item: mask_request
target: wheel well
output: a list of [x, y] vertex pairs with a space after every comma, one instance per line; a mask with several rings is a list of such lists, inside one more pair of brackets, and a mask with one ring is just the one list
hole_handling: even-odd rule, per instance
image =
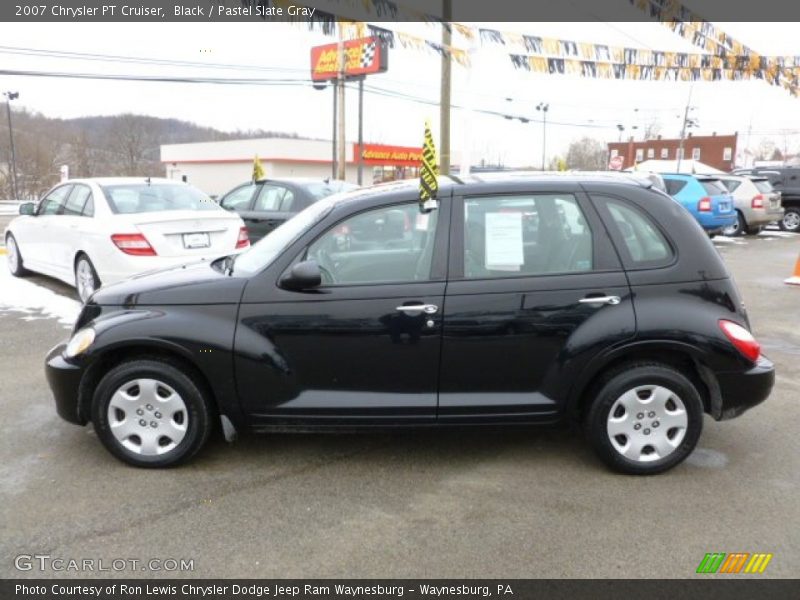
[[582, 389], [578, 398], [576, 416], [581, 419], [587, 412], [595, 396], [603, 382], [604, 376], [611, 371], [619, 369], [627, 363], [642, 362], [661, 363], [676, 369], [688, 378], [696, 388], [702, 400], [705, 412], [711, 412], [711, 393], [701, 375], [698, 365], [697, 359], [693, 358], [690, 354], [671, 349], [646, 349], [634, 348], [630, 352], [616, 358], [602, 367]]
[[193, 380], [199, 387], [209, 403], [209, 409], [214, 417], [219, 413], [218, 404], [212, 388], [208, 380], [199, 368], [189, 360], [177, 353], [165, 349], [146, 346], [138, 346], [109, 351], [92, 363], [81, 380], [79, 391], [79, 416], [87, 421], [91, 419], [91, 408], [94, 392], [101, 379], [112, 369], [123, 362], [139, 359], [153, 359], [170, 364], [178, 368]]

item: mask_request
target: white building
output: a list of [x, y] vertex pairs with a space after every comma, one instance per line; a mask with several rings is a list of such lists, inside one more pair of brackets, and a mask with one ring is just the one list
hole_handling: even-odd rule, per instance
[[[313, 177], [332, 177], [332, 147], [330, 141], [305, 140], [280, 138], [239, 140], [161, 145], [161, 162], [165, 164], [166, 177], [179, 180], [185, 177], [189, 183], [211, 195], [221, 195], [237, 185], [251, 179], [254, 157], [259, 156], [266, 178]], [[349, 142], [346, 146], [346, 180], [357, 183], [357, 166], [354, 161], [354, 145]], [[372, 183], [372, 167], [364, 165], [364, 183]]]

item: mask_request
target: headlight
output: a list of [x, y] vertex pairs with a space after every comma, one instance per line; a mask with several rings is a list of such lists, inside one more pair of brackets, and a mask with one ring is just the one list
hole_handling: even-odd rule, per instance
[[95, 331], [91, 328], [86, 328], [80, 330], [73, 335], [68, 344], [65, 351], [66, 357], [71, 358], [79, 355], [86, 351], [95, 339]]

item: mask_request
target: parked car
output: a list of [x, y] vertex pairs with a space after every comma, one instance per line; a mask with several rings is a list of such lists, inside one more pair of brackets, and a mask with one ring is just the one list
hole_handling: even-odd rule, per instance
[[240, 215], [246, 223], [251, 241], [256, 242], [287, 220], [320, 199], [336, 193], [357, 188], [355, 184], [337, 180], [305, 178], [265, 179], [241, 184], [221, 197], [219, 202], [222, 207]]
[[662, 174], [668, 194], [674, 198], [687, 209], [710, 236], [721, 232], [726, 228], [734, 225], [737, 218], [733, 198], [717, 176], [678, 174]]
[[733, 196], [737, 217], [736, 223], [722, 231], [725, 235], [734, 236], [745, 234], [758, 234], [768, 223], [780, 221], [783, 217], [785, 211], [781, 206], [781, 194], [775, 191], [767, 178], [752, 176], [719, 175], [719, 179]]
[[775, 190], [781, 193], [782, 205], [784, 209], [783, 218], [778, 222], [782, 230], [800, 233], [800, 167], [760, 167], [749, 169], [734, 169], [733, 174], [742, 175], [755, 175], [767, 178]]
[[197, 260], [209, 260], [244, 250], [249, 244], [246, 228], [240, 218], [225, 211], [200, 191], [186, 184], [166, 179], [146, 178], [98, 178], [71, 180], [57, 185], [44, 195], [38, 204], [26, 203], [20, 206], [20, 216], [10, 222], [5, 233], [8, 267], [16, 277], [32, 271], [54, 277], [76, 287], [80, 299], [85, 302], [96, 289], [146, 271], [178, 265]]
[[313, 204], [239, 256], [146, 275], [98, 290], [83, 309], [70, 339], [49, 351], [45, 369], [61, 417], [76, 424], [92, 421], [101, 442], [119, 459], [141, 467], [164, 467], [187, 460], [203, 446], [217, 417], [228, 440], [239, 431], [325, 430], [388, 427], [536, 424], [582, 421], [595, 450], [611, 467], [627, 473], [652, 474], [674, 467], [691, 453], [701, 433], [704, 412], [719, 420], [732, 418], [766, 399], [774, 383], [774, 369], [751, 334], [745, 306], [723, 261], [694, 219], [670, 197], [633, 178], [576, 175], [505, 178], [476, 177], [440, 182], [439, 207], [430, 213], [419, 210], [417, 181], [404, 181], [333, 196]]

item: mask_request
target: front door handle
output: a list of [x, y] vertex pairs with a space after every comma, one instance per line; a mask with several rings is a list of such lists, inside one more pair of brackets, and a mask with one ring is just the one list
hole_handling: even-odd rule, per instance
[[595, 296], [591, 297], [586, 297], [579, 300], [579, 303], [586, 304], [601, 304], [616, 305], [620, 304], [621, 300], [619, 296]]
[[399, 306], [395, 309], [402, 312], [423, 312], [427, 314], [435, 314], [438, 310], [438, 306], [431, 304], [419, 304], [417, 305], [407, 305]]

